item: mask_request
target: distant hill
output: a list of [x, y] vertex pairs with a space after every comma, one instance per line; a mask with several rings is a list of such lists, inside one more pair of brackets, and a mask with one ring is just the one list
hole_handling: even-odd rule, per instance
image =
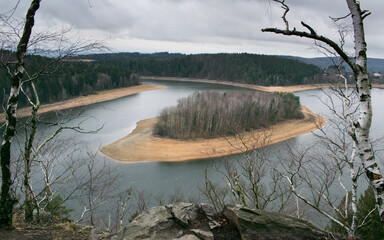
[[322, 70], [314, 65], [309, 65], [294, 59], [289, 59], [276, 56], [272, 56], [243, 53], [196, 54], [187, 55], [181, 54], [172, 54], [164, 52], [151, 54], [129, 53], [101, 54], [79, 56], [79, 58], [108, 62], [113, 62], [115, 66], [122, 68], [126, 68], [133, 73], [149, 76], [179, 77], [194, 78], [200, 78], [240, 82], [263, 85], [287, 85], [313, 83], [323, 80], [319, 76], [323, 73]]
[[[309, 58], [305, 58], [293, 56], [280, 56], [282, 57], [290, 59], [294, 59], [302, 62], [308, 64], [312, 64], [322, 69], [325, 69], [333, 65], [333, 64], [332, 60], [326, 57]], [[384, 59], [374, 58], [368, 58], [368, 71], [371, 72], [384, 72]], [[344, 64], [346, 67], [346, 69], [351, 69], [346, 65], [348, 64]]]
[[177, 53], [160, 52], [154, 53], [150, 53], [128, 52], [120, 52], [118, 53], [104, 53], [100, 54], [82, 55], [75, 57], [77, 59], [82, 59], [84, 58], [99, 61], [118, 61], [129, 60], [150, 59], [170, 58], [174, 57], [183, 56], [183, 54]]

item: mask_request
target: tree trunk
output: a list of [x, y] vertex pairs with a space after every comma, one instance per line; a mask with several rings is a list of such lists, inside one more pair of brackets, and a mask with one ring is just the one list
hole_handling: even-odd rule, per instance
[[28, 10], [26, 17], [23, 33], [18, 44], [16, 53], [17, 61], [14, 74], [12, 78], [10, 96], [7, 103], [6, 118], [6, 124], [3, 136], [0, 153], [1, 161], [2, 181], [0, 201], [0, 228], [8, 228], [12, 227], [12, 214], [14, 205], [16, 202], [12, 192], [12, 185], [10, 164], [11, 160], [11, 145], [14, 135], [15, 137], [16, 124], [17, 120], [16, 117], [16, 113], [19, 97], [21, 82], [25, 72], [24, 65], [25, 54], [26, 54], [28, 44], [34, 23], [35, 12], [39, 9], [41, 0], [33, 0]]
[[33, 144], [35, 139], [37, 128], [37, 112], [40, 106], [39, 99], [34, 86], [33, 82], [31, 82], [35, 95], [37, 103], [32, 107], [31, 132], [29, 138], [27, 133], [27, 140], [25, 145], [24, 162], [25, 167], [24, 178], [25, 200], [24, 199], [25, 210], [24, 208], [25, 216], [25, 222], [30, 222], [34, 221], [33, 214], [34, 209], [37, 209], [36, 200], [35, 196], [32, 189], [31, 179], [30, 175], [32, 162], [35, 158], [32, 156], [32, 152]]
[[356, 143], [358, 149], [358, 153], [360, 157], [366, 173], [371, 185], [374, 189], [377, 207], [381, 218], [382, 223], [384, 223], [384, 180], [376, 160], [372, 147], [369, 136], [372, 119], [371, 85], [368, 78], [367, 65], [366, 45], [363, 22], [364, 14], [361, 10], [359, 4], [356, 0], [347, 0], [348, 7], [352, 15], [355, 44], [355, 57], [356, 59], [354, 73], [357, 85], [357, 89], [359, 96], [359, 116], [357, 122], [355, 124], [356, 129], [353, 138]]
[[[289, 30], [287, 24], [287, 29], [267, 28], [261, 30], [264, 32], [271, 32], [291, 36], [298, 36], [312, 39], [320, 41], [326, 44], [334, 50], [353, 70], [356, 82], [356, 86], [359, 96], [359, 113], [358, 120], [353, 123], [353, 128], [350, 133], [353, 140], [356, 144], [359, 156], [361, 160], [370, 183], [374, 190], [376, 199], [376, 205], [383, 224], [384, 224], [384, 180], [376, 160], [370, 140], [369, 136], [372, 119], [371, 84], [368, 79], [367, 62], [367, 54], [363, 21], [365, 17], [369, 15], [370, 11], [362, 11], [359, 2], [355, 0], [346, 0], [349, 10], [351, 14], [354, 33], [355, 57], [355, 61], [345, 53], [343, 49], [336, 43], [330, 39], [316, 33], [314, 29], [303, 22], [300, 23], [310, 31], [297, 31], [296, 28]], [[284, 1], [278, 0], [274, 1], [284, 5]], [[290, 9], [285, 7], [285, 12], [284, 17]], [[287, 20], [283, 17], [285, 23]]]

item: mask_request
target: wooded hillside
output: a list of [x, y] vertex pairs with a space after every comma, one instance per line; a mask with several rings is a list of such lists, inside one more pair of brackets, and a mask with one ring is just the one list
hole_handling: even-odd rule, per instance
[[[143, 75], [175, 77], [198, 78], [239, 82], [262, 85], [284, 85], [303, 84], [323, 81], [322, 70], [313, 65], [305, 64], [296, 60], [270, 56], [251, 54], [201, 54], [193, 55], [171, 54], [165, 53], [144, 54], [136, 53], [120, 53], [85, 55], [69, 60], [53, 64], [43, 72], [35, 82], [41, 103], [50, 103], [92, 93], [96, 91], [130, 86], [139, 84], [135, 74]], [[26, 59], [26, 68], [30, 76], [38, 72], [54, 60], [46, 57], [29, 55]], [[4, 67], [0, 69], [0, 88], [3, 92], [3, 96], [9, 94], [10, 78]], [[31, 91], [29, 84], [25, 82], [24, 87], [26, 94], [30, 95]], [[26, 106], [26, 98], [21, 95], [19, 106]], [[2, 56], [14, 54], [10, 52], [5, 54], [2, 52]]]
[[206, 54], [188, 55], [161, 53], [150, 54], [128, 53], [119, 53], [115, 54], [106, 54], [82, 56], [86, 58], [106, 62], [113, 62], [121, 67], [126, 67], [131, 71], [140, 75], [153, 76], [199, 78], [240, 82], [262, 85], [287, 85], [304, 84], [322, 81], [322, 70], [313, 65], [306, 64], [296, 60], [279, 57], [244, 53], [238, 54], [229, 54], [225, 53], [219, 54]]
[[[30, 56], [26, 57], [26, 69], [30, 77], [36, 73], [41, 72], [40, 76], [34, 81], [42, 103], [50, 103], [65, 100], [74, 97], [91, 94], [97, 91], [102, 90], [138, 85], [139, 83], [137, 78], [128, 68], [117, 66], [112, 62], [82, 61], [64, 61], [53, 64], [46, 68], [53, 60], [42, 56]], [[0, 88], [3, 93], [3, 97], [8, 95], [11, 80], [5, 68], [0, 68]], [[31, 90], [29, 82], [25, 82], [23, 86], [25, 93], [31, 97]], [[21, 93], [19, 106], [26, 106], [26, 99]], [[24, 76], [26, 81], [28, 76]]]

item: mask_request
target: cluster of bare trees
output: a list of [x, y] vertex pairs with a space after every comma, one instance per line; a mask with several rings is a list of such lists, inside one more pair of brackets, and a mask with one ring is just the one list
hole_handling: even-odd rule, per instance
[[203, 92], [197, 92], [186, 98], [179, 100], [177, 107], [164, 109], [160, 115], [159, 120], [155, 127], [154, 134], [161, 136], [179, 139], [202, 138], [206, 138], [218, 136], [227, 136], [268, 126], [272, 124], [286, 119], [302, 117], [299, 99], [292, 94], [288, 93], [277, 93], [255, 92], [247, 91], [241, 92], [231, 91], [223, 93], [212, 91], [207, 91]]
[[[103, 48], [100, 43], [75, 40], [72, 42], [63, 35], [68, 31], [49, 31], [44, 33], [32, 34], [32, 30], [35, 22], [35, 15], [40, 6], [40, 0], [32, 0], [25, 19], [21, 24], [12, 17], [18, 5], [8, 13], [0, 16], [1, 66], [5, 68], [11, 80], [10, 93], [5, 107], [6, 121], [2, 130], [1, 159], [1, 178], [0, 215], [0, 227], [12, 227], [12, 218], [17, 204], [24, 212], [24, 218], [27, 223], [39, 219], [39, 212], [44, 209], [54, 200], [58, 198], [58, 191], [63, 187], [57, 186], [66, 183], [75, 176], [76, 169], [76, 162], [68, 166], [59, 163], [52, 152], [50, 156], [42, 153], [49, 150], [49, 146], [60, 132], [68, 129], [78, 132], [82, 132], [82, 126], [83, 122], [72, 125], [69, 120], [53, 122], [44, 122], [39, 118], [38, 113], [40, 106], [39, 94], [35, 82], [42, 76], [50, 76], [54, 78], [55, 64], [66, 58], [87, 50]], [[27, 51], [43, 53], [42, 47], [45, 43], [52, 47], [49, 51], [54, 51], [57, 56], [40, 69], [27, 68], [28, 55]], [[31, 116], [26, 122], [24, 127], [20, 128], [17, 113], [20, 95], [24, 95], [31, 108]], [[43, 139], [39, 139], [38, 128], [39, 123], [56, 129]], [[19, 151], [13, 143], [16, 132], [20, 129], [24, 130], [25, 141], [21, 143]], [[33, 189], [32, 173], [38, 171], [42, 177], [41, 190]], [[57, 43], [57, 48], [53, 49], [53, 43]], [[59, 167], [63, 171], [56, 171]], [[15, 181], [20, 178], [23, 181]], [[25, 194], [20, 196], [21, 191]]]
[[[331, 18], [336, 25], [341, 21], [352, 20], [355, 56], [351, 58], [344, 48], [348, 34], [343, 29], [339, 29], [340, 39], [339, 43], [317, 33], [314, 28], [303, 22], [302, 26], [308, 31], [300, 31], [296, 28], [291, 29], [287, 17], [289, 7], [285, 0], [274, 0], [284, 11], [282, 18], [286, 29], [268, 28], [261, 30], [289, 36], [298, 36], [315, 40], [315, 45], [333, 59], [338, 76], [339, 84], [324, 93], [330, 101], [324, 101], [332, 114], [329, 119], [327, 127], [332, 131], [321, 130], [315, 134], [317, 138], [314, 146], [297, 149], [290, 148], [276, 160], [263, 160], [256, 154], [252, 161], [242, 161], [235, 169], [227, 164], [217, 169], [223, 176], [228, 186], [222, 187], [207, 178], [203, 190], [204, 195], [213, 205], [218, 206], [231, 199], [237, 203], [261, 208], [265, 205], [254, 204], [251, 200], [258, 199], [254, 196], [268, 196], [275, 183], [287, 184], [289, 189], [277, 195], [290, 197], [286, 199], [296, 199], [295, 213], [299, 217], [304, 217], [306, 207], [315, 211], [330, 221], [332, 226], [338, 226], [342, 233], [346, 233], [351, 237], [359, 235], [360, 230], [366, 227], [374, 217], [384, 219], [384, 183], [383, 176], [376, 158], [377, 154], [373, 147], [375, 142], [370, 137], [370, 129], [372, 118], [371, 84], [368, 77], [367, 64], [367, 53], [364, 30], [364, 19], [371, 14], [369, 10], [362, 10], [358, 1], [352, 0], [346, 0], [349, 11], [348, 15], [338, 18]], [[359, 212], [359, 193], [367, 179], [375, 194], [376, 207]], [[349, 89], [347, 77], [343, 75], [342, 62], [346, 62], [353, 71], [356, 88]], [[253, 168], [260, 163], [268, 168], [270, 181], [263, 179], [265, 172], [257, 170], [265, 167]], [[371, 229], [370, 239], [381, 237], [380, 231]], [[261, 190], [257, 195], [254, 189]]]
[[[367, 67], [367, 45], [365, 40], [364, 25], [364, 19], [372, 13], [367, 10], [362, 10], [359, 0], [345, 0], [350, 13], [341, 17], [331, 18], [337, 27], [340, 21], [351, 20], [348, 24], [353, 25], [353, 43], [355, 51], [354, 57], [350, 56], [345, 49], [348, 32], [343, 28], [339, 28], [339, 43], [318, 33], [313, 27], [304, 22], [300, 22], [306, 30], [302, 31], [290, 27], [287, 15], [290, 9], [285, 0], [274, 0], [284, 11], [282, 18], [286, 29], [270, 28], [261, 29], [265, 32], [270, 32], [283, 35], [303, 37], [313, 39], [320, 50], [332, 58], [338, 57], [337, 69], [341, 83], [338, 87], [334, 88], [333, 92], [341, 102], [340, 107], [336, 108], [334, 103], [328, 105], [336, 120], [330, 122], [336, 133], [332, 137], [323, 130], [319, 136], [324, 147], [324, 151], [308, 158], [306, 151], [296, 154], [290, 164], [283, 164], [281, 173], [290, 185], [295, 196], [345, 230], [349, 236], [355, 236], [357, 229], [365, 225], [366, 217], [358, 219], [357, 208], [357, 189], [360, 178], [363, 172], [374, 190], [376, 201], [376, 209], [383, 223], [384, 221], [384, 179], [377, 160], [370, 134], [372, 119], [371, 83], [369, 79]], [[352, 69], [356, 85], [355, 91], [349, 91], [347, 83], [347, 79], [343, 74], [341, 65], [344, 61]], [[345, 194], [345, 206], [341, 209], [335, 205], [336, 199], [332, 197], [332, 189], [336, 183]], [[320, 203], [326, 203], [337, 215], [342, 217], [343, 221], [334, 217]], [[302, 183], [309, 191], [311, 196], [306, 195], [298, 190]], [[347, 183], [341, 180], [344, 175], [349, 175]]]
[[[349, 124], [344, 120], [348, 117], [354, 117], [358, 106], [354, 99], [357, 93], [343, 84], [323, 90], [321, 101], [328, 106], [331, 114], [327, 116], [328, 121], [326, 129], [320, 129], [314, 133], [313, 141], [304, 145], [292, 147], [288, 145], [274, 149], [264, 147], [250, 152], [245, 150], [242, 155], [230, 160], [223, 160], [215, 164], [212, 169], [206, 171], [205, 182], [200, 188], [205, 201], [209, 202], [219, 211], [229, 202], [253, 208], [284, 212], [316, 223], [323, 227], [328, 223], [332, 226], [330, 230], [351, 236], [357, 236], [367, 229], [374, 218], [378, 218], [375, 207], [362, 209], [358, 207], [359, 195], [366, 187], [363, 165], [357, 161], [356, 147], [348, 134]], [[268, 145], [270, 133], [265, 133], [253, 136], [262, 147]], [[208, 176], [211, 171], [218, 172], [222, 177], [225, 184], [213, 180]], [[382, 142], [375, 141], [376, 146]], [[349, 99], [348, 104], [344, 99]]]
[[[253, 137], [257, 146], [264, 146], [253, 151], [249, 151], [245, 150], [242, 155], [234, 156], [228, 160], [223, 160], [213, 165], [213, 169], [205, 170], [205, 179], [204, 184], [199, 187], [204, 199], [218, 211], [221, 211], [227, 203], [240, 204], [251, 208], [288, 213], [293, 213], [295, 206], [293, 195], [288, 184], [284, 180], [284, 179], [274, 167], [278, 162], [271, 159], [272, 154], [271, 149], [265, 148], [269, 143], [269, 138], [271, 130], [267, 130], [262, 133], [256, 133]], [[226, 184], [221, 184], [220, 182], [214, 181], [209, 177], [209, 172], [216, 171], [224, 180]], [[234, 144], [232, 147], [236, 147]]]

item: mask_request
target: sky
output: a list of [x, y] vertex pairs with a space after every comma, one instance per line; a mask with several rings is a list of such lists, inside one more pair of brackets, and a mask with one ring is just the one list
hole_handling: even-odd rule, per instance
[[[164, 52], [192, 54], [201, 53], [251, 53], [273, 55], [291, 55], [305, 57], [320, 57], [324, 55], [316, 48], [313, 41], [296, 37], [291, 37], [261, 32], [261, 28], [272, 27], [285, 28], [281, 18], [283, 11], [277, 4], [269, 0], [42, 0], [40, 8], [37, 13], [34, 34], [49, 29], [71, 29], [71, 34], [80, 38], [102, 41], [113, 52], [141, 52], [145, 53]], [[287, 17], [291, 27], [295, 27], [299, 30], [305, 30], [299, 23], [303, 21], [311, 26], [320, 34], [328, 37], [338, 42], [340, 37], [337, 31], [340, 27], [349, 28], [349, 18], [338, 27], [331, 21], [330, 17], [341, 17], [348, 14], [348, 9], [345, 0], [285, 0], [291, 9]], [[384, 7], [384, 0], [361, 0], [361, 8], [370, 10], [372, 14], [365, 19], [366, 38], [368, 45], [368, 57], [384, 58], [384, 15], [382, 11]], [[13, 16], [22, 20], [31, 1], [27, 0], [21, 0]], [[0, 1], [0, 13], [4, 13], [13, 8], [18, 1], [14, 0]], [[352, 36], [348, 35], [346, 49], [349, 53], [353, 54]]]

